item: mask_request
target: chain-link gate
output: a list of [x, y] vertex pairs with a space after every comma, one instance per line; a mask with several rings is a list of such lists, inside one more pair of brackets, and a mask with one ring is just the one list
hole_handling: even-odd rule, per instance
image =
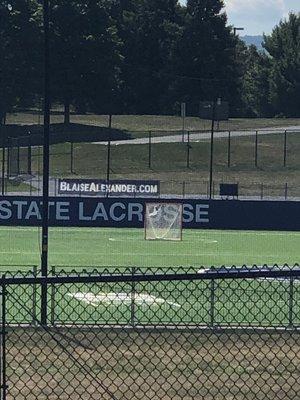
[[[155, 272], [144, 274], [137, 271], [135, 275], [126, 272], [122, 274], [62, 275], [47, 278], [31, 277], [1, 277], [1, 294], [2, 325], [1, 334], [1, 386], [3, 399], [212, 399], [298, 399], [300, 388], [299, 378], [300, 364], [300, 269], [298, 265], [291, 269], [211, 270], [200, 274]], [[40, 325], [40, 284], [48, 284], [48, 321], [46, 326]], [[30, 300], [34, 294], [36, 299], [34, 313]]]

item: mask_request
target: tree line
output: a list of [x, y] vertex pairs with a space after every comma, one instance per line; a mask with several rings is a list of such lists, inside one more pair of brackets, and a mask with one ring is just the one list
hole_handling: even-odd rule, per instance
[[[90, 112], [113, 114], [121, 113], [132, 114], [171, 114], [178, 113], [180, 103], [197, 104], [201, 101], [222, 98], [230, 103], [230, 116], [256, 116], [263, 117], [278, 116], [295, 117], [300, 115], [300, 14], [290, 14], [287, 20], [281, 21], [271, 34], [264, 37], [264, 52], [260, 52], [253, 46], [247, 47], [233, 32], [233, 28], [228, 23], [222, 0], [188, 0], [184, 7], [178, 0], [52, 0], [50, 17], [51, 85], [52, 102], [63, 104], [65, 109], [65, 122], [69, 120], [70, 106], [80, 113]], [[43, 93], [43, 33], [42, 0], [0, 0], [0, 111], [2, 120], [6, 113], [15, 108], [36, 106]]]

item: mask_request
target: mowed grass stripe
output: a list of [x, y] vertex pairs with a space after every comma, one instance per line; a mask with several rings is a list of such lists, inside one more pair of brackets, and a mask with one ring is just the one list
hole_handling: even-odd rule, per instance
[[[288, 263], [292, 265], [299, 262], [300, 256], [300, 232], [267, 232], [243, 231], [183, 230], [183, 242], [157, 241], [145, 241], [143, 229], [91, 228], [51, 228], [49, 232], [49, 264], [57, 266], [61, 265], [73, 267], [80, 266], [111, 266], [164, 267], [187, 266], [204, 267], [227, 265], [246, 265], [283, 264]], [[14, 271], [13, 265], [40, 265], [40, 228], [0, 227], [0, 264], [10, 266]]]

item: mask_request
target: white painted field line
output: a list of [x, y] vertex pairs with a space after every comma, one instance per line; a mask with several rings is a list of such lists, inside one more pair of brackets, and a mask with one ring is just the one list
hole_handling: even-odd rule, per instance
[[134, 299], [135, 304], [142, 305], [152, 306], [153, 305], [162, 305], [166, 304], [178, 308], [182, 307], [177, 303], [173, 302], [147, 294], [139, 293], [127, 293], [123, 292], [117, 293], [111, 293], [113, 292], [106, 293], [102, 292], [96, 295], [96, 294], [88, 292], [78, 292], [74, 293], [67, 293], [68, 296], [74, 298], [87, 304], [96, 307], [101, 304], [110, 305], [121, 305], [119, 304], [131, 305]]

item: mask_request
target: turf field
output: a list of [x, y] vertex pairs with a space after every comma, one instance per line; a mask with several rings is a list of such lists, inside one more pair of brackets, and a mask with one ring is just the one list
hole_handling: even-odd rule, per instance
[[[50, 323], [133, 324], [167, 324], [226, 325], [287, 326], [300, 324], [300, 283], [298, 279], [291, 283], [289, 280], [250, 280], [246, 280], [166, 282], [80, 284], [50, 285], [48, 289], [48, 318]], [[291, 266], [299, 261], [300, 233], [284, 232], [220, 231], [184, 230], [182, 242], [154, 241], [145, 241], [143, 229], [53, 228], [50, 231], [50, 254], [49, 265], [54, 266], [57, 273], [62, 269], [69, 270], [73, 268], [80, 270], [98, 267], [107, 266], [110, 273], [124, 271], [125, 267], [137, 267], [143, 270], [147, 267], [157, 269], [165, 266], [165, 271], [171, 271], [170, 267], [190, 267], [189, 272], [197, 272], [201, 267], [228, 265], [270, 265], [287, 263]], [[1, 270], [13, 272], [20, 269], [30, 271], [33, 265], [40, 266], [40, 230], [36, 228], [0, 227], [0, 246]], [[8, 287], [8, 321], [16, 323], [30, 323], [40, 315], [40, 287], [33, 285]]]
[[[184, 230], [182, 242], [160, 241], [145, 241], [143, 229], [89, 228], [51, 228], [49, 236], [49, 264], [54, 266], [83, 267], [99, 266], [138, 267], [174, 267], [178, 266], [205, 267], [226, 265], [230, 266], [274, 264], [281, 265], [285, 263], [291, 265], [300, 261], [300, 232], [294, 232], [223, 231], [205, 230]], [[0, 258], [1, 270], [9, 270], [26, 269], [26, 266], [35, 265], [40, 266], [40, 241], [41, 233], [39, 228], [0, 227]]]

